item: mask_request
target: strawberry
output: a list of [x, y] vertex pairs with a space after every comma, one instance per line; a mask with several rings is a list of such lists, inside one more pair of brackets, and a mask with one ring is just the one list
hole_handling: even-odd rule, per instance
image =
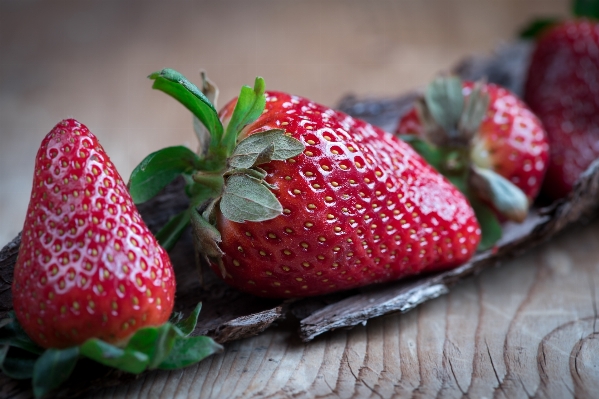
[[[191, 182], [187, 192], [205, 193], [192, 196], [192, 205], [189, 215], [204, 259], [225, 282], [241, 290], [263, 297], [300, 297], [318, 295], [396, 279], [409, 275], [454, 267], [468, 260], [474, 252], [480, 240], [480, 230], [472, 210], [463, 195], [406, 144], [374, 126], [303, 98], [279, 92], [265, 92], [262, 78], [257, 78], [254, 90], [244, 86], [239, 97], [226, 105], [220, 113], [220, 125], [212, 106], [199, 90], [175, 71], [165, 70], [150, 76], [155, 81], [154, 86], [180, 100], [202, 120], [211, 134], [210, 145], [195, 158], [188, 154], [190, 169], [179, 168]], [[130, 182], [134, 198], [145, 198], [142, 186], [152, 179], [147, 172], [155, 163], [165, 165], [166, 152], [151, 154], [133, 174]], [[251, 118], [241, 119], [250, 113], [248, 104], [255, 104]]]
[[423, 99], [400, 119], [396, 132], [409, 141], [414, 142], [413, 134], [425, 140], [415, 145], [433, 145], [434, 149], [428, 149], [428, 158], [440, 171], [448, 176], [474, 201], [479, 200], [491, 206], [501, 219], [506, 218], [520, 222], [526, 217], [528, 208], [539, 192], [548, 163], [548, 147], [546, 135], [541, 123], [522, 101], [506, 89], [493, 84], [462, 82], [457, 78], [437, 78], [429, 87]]
[[[266, 182], [277, 187], [275, 194], [283, 207], [283, 215], [266, 221], [239, 223], [229, 220], [219, 211], [216, 226], [222, 235], [226, 281], [239, 289], [261, 295], [284, 297], [316, 295], [399, 278], [408, 275], [456, 266], [469, 259], [479, 241], [478, 227], [468, 204], [460, 193], [436, 172], [409, 147], [376, 127], [303, 98], [277, 92], [267, 92], [266, 110], [258, 119], [243, 129], [242, 137], [281, 127], [305, 145], [305, 151], [299, 156], [283, 161], [274, 161], [261, 166], [267, 173]], [[235, 99], [221, 111], [221, 119], [228, 120], [236, 103]]]
[[94, 135], [83, 125], [73, 119], [66, 119], [56, 125], [44, 139], [37, 153], [32, 193], [23, 229], [21, 245], [15, 267], [13, 286], [13, 305], [18, 319], [26, 333], [39, 345], [46, 348], [64, 348], [80, 344], [90, 338], [98, 338], [110, 343], [123, 343], [135, 331], [143, 327], [160, 325], [167, 321], [173, 308], [175, 285], [174, 275], [168, 255], [158, 244], [142, 220], [120, 176]]
[[562, 198], [569, 193], [578, 177], [599, 155], [599, 51], [599, 23], [591, 20], [579, 19], [564, 22], [542, 33], [538, 40], [532, 56], [525, 88], [525, 99], [532, 109], [539, 117], [545, 126], [551, 146], [549, 166], [542, 191], [552, 199]]

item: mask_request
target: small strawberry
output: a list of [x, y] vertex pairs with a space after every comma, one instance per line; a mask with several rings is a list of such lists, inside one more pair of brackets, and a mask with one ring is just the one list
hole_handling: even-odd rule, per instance
[[[254, 90], [244, 86], [239, 97], [224, 107], [218, 120], [213, 106], [201, 92], [174, 70], [164, 70], [151, 76], [155, 86], [182, 101], [206, 126], [211, 135], [210, 146], [196, 158], [187, 153], [188, 167], [173, 165], [172, 170], [183, 172], [192, 183], [187, 188], [192, 197], [192, 209], [180, 219], [191, 218], [199, 247], [214, 270], [229, 284], [243, 291], [266, 297], [299, 297], [323, 294], [396, 279], [409, 275], [457, 266], [471, 258], [479, 242], [481, 230], [465, 197], [406, 144], [380, 129], [342, 113], [300, 97], [278, 92], [265, 93], [263, 80], [258, 77]], [[174, 147], [149, 156], [132, 175], [131, 187], [134, 197], [145, 199], [143, 185], [152, 180], [147, 171], [166, 164], [167, 152], [185, 152]], [[154, 194], [166, 180], [148, 190]], [[169, 228], [181, 221], [174, 218]]]
[[110, 343], [123, 343], [137, 330], [143, 327], [161, 325], [167, 321], [173, 308], [175, 285], [174, 275], [168, 255], [158, 244], [142, 220], [120, 176], [94, 135], [83, 125], [72, 118], [61, 122], [45, 137], [37, 154], [32, 193], [23, 229], [21, 245], [15, 267], [13, 286], [13, 302], [16, 315], [24, 330], [39, 345], [46, 348], [64, 348], [80, 344], [90, 338], [98, 338]]
[[551, 146], [549, 167], [543, 188], [543, 192], [553, 199], [562, 198], [569, 193], [578, 177], [599, 155], [599, 23], [592, 20], [579, 19], [561, 23], [542, 33], [537, 42], [530, 65], [525, 90], [525, 99], [532, 109], [539, 117], [545, 126]]
[[[526, 217], [528, 208], [539, 192], [547, 166], [548, 152], [547, 140], [543, 127], [538, 119], [521, 100], [504, 88], [491, 84], [461, 82], [458, 78], [450, 77], [437, 79], [429, 86], [423, 99], [411, 110], [401, 118], [396, 132], [420, 148], [427, 145], [425, 157], [439, 170], [447, 176], [473, 200], [477, 198], [491, 205], [500, 216], [520, 222]], [[415, 134], [425, 141], [416, 143], [410, 134]]]

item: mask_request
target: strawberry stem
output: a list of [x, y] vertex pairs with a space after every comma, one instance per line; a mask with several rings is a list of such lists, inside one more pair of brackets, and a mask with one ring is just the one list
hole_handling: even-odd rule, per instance
[[192, 175], [193, 180], [197, 183], [209, 188], [216, 192], [220, 192], [224, 184], [223, 172], [207, 172], [200, 170]]

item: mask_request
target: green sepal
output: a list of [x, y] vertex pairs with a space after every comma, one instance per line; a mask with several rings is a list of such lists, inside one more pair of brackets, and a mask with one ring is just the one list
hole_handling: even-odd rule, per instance
[[134, 351], [143, 353], [147, 355], [149, 360], [148, 369], [155, 369], [167, 356], [172, 350], [178, 331], [172, 324], [168, 322], [159, 327], [149, 327], [138, 330], [130, 339], [127, 345], [126, 350]]
[[[193, 115], [193, 124], [194, 130], [199, 142], [198, 154], [204, 157], [207, 153], [210, 145], [211, 135], [205, 125], [199, 120], [197, 116]], [[201, 71], [200, 73], [202, 81], [202, 85], [201, 90], [202, 92], [213, 106], [216, 110], [219, 91], [215, 84], [211, 81], [208, 78], [205, 71]]]
[[519, 38], [524, 39], [534, 39], [538, 38], [541, 34], [559, 23], [561, 21], [556, 18], [541, 18], [534, 20], [521, 30], [519, 34]]
[[23, 349], [34, 354], [41, 354], [45, 350], [32, 341], [22, 328], [15, 316], [14, 311], [8, 312], [8, 317], [2, 320], [4, 325], [0, 329], [0, 345], [7, 345]]
[[494, 208], [503, 216], [511, 220], [518, 222], [524, 221], [527, 216], [529, 208], [529, 201], [526, 195], [521, 189], [504, 177], [490, 169], [479, 167], [472, 165], [469, 177], [469, 185], [474, 194], [493, 205]]
[[210, 133], [211, 137], [211, 147], [217, 146], [221, 141], [223, 134], [223, 128], [215, 108], [205, 95], [193, 84], [186, 79], [182, 74], [172, 69], [167, 68], [157, 72], [153, 73], [148, 77], [154, 80], [153, 88], [162, 91], [176, 99], [195, 115], [204, 125]]
[[481, 240], [478, 247], [479, 252], [492, 248], [502, 237], [502, 227], [493, 210], [488, 206], [475, 198], [469, 198], [470, 202], [480, 226], [481, 230]]
[[257, 119], [262, 113], [265, 107], [266, 102], [265, 87], [265, 83], [263, 78], [257, 76], [253, 89], [248, 86], [243, 86], [239, 95], [237, 102], [223, 138], [222, 144], [227, 150], [227, 154], [231, 153], [237, 142], [238, 136], [243, 128]]
[[210, 80], [207, 76], [207, 74], [205, 70], [200, 71], [200, 75], [202, 82], [202, 92], [213, 106], [216, 110], [217, 106], [217, 103], [219, 95], [219, 90], [215, 83]]
[[187, 318], [179, 320], [174, 324], [180, 331], [184, 336], [189, 336], [194, 330], [197, 324], [197, 322], [202, 306], [202, 302], [198, 303], [198, 304]]
[[0, 346], [0, 370], [9, 377], [16, 379], [28, 379], [32, 377], [35, 363], [39, 356], [39, 355], [5, 344]]
[[221, 242], [221, 234], [207, 219], [196, 210], [192, 210], [191, 215], [191, 223], [194, 230], [194, 237], [202, 251], [202, 253], [209, 257], [222, 257], [224, 254], [217, 244]]
[[574, 0], [572, 9], [573, 13], [576, 17], [584, 17], [588, 18], [599, 19], [599, 0]]
[[275, 160], [286, 160], [302, 153], [305, 148], [304, 144], [292, 137], [285, 135], [285, 131], [281, 129], [274, 129], [252, 134], [240, 141], [234, 150], [228, 161], [230, 167], [237, 168], [250, 168], [257, 165]]
[[201, 214], [194, 208], [191, 213], [191, 223], [193, 231], [193, 243], [196, 256], [196, 265], [202, 277], [201, 270], [202, 265], [209, 265], [212, 260], [217, 263], [224, 279], [226, 272], [222, 259], [224, 252], [220, 249], [219, 245], [222, 240], [219, 230], [210, 223], [215, 204], [218, 200], [214, 200], [209, 203], [204, 215]]
[[474, 136], [478, 133], [480, 126], [488, 111], [490, 101], [490, 97], [485, 88], [486, 83], [485, 80], [480, 80], [475, 83], [469, 96], [465, 101], [465, 105], [458, 124], [458, 129], [461, 133], [461, 138], [465, 141], [470, 142]]
[[242, 223], [246, 221], [258, 222], [272, 219], [282, 214], [283, 209], [281, 204], [269, 188], [265, 187], [260, 180], [254, 178], [246, 175], [241, 174], [230, 176], [227, 180], [224, 187], [222, 198], [220, 202], [220, 208], [223, 215], [228, 219], [232, 221]]
[[462, 83], [461, 78], [454, 76], [448, 77], [438, 77], [427, 87], [424, 97], [426, 106], [430, 114], [434, 120], [450, 137], [457, 135], [456, 129], [460, 120], [464, 107], [464, 97], [462, 91]]
[[142, 203], [152, 198], [177, 177], [182, 174], [188, 174], [195, 170], [198, 166], [200, 159], [195, 153], [186, 147], [182, 146], [175, 146], [162, 149], [147, 156], [132, 172], [129, 182], [129, 190], [135, 204]]
[[248, 169], [244, 168], [238, 169], [230, 169], [230, 170], [226, 172], [224, 176], [226, 177], [238, 174], [244, 174], [262, 181], [267, 175], [267, 173], [262, 169], [256, 167], [254, 168]]
[[130, 349], [123, 349], [98, 339], [92, 338], [83, 343], [80, 347], [81, 354], [86, 357], [91, 359], [101, 364], [134, 374], [138, 374], [144, 371], [147, 367], [149, 363], [149, 356], [144, 353]]
[[158, 367], [159, 369], [172, 370], [182, 368], [196, 363], [213, 354], [222, 352], [223, 347], [210, 338], [205, 336], [186, 337], [185, 339], [177, 338], [174, 344], [173, 349], [169, 355]]
[[68, 379], [74, 369], [79, 357], [79, 347], [72, 347], [64, 349], [48, 349], [39, 357], [34, 366], [32, 381], [34, 395], [38, 398], [42, 397], [52, 390], [58, 387]]
[[171, 251], [183, 233], [185, 229], [189, 224], [190, 220], [190, 209], [186, 209], [185, 211], [181, 212], [170, 219], [161, 229], [156, 235], [156, 238], [161, 246], [167, 251]]

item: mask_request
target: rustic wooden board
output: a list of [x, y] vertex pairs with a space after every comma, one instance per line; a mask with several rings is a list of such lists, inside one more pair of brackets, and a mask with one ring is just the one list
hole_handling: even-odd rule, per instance
[[395, 314], [369, 320], [367, 325], [323, 335], [306, 344], [297, 339], [294, 324], [271, 328], [258, 336], [229, 343], [224, 353], [182, 371], [151, 373], [118, 387], [102, 390], [92, 395], [94, 399], [137, 398], [250, 398], [261, 399], [296, 398], [300, 399], [317, 398], [486, 398], [508, 399], [515, 398], [596, 398], [599, 391], [599, 321], [597, 314], [599, 271], [599, 221], [585, 226], [576, 226], [523, 255], [462, 282], [443, 297], [427, 302], [405, 314]]

